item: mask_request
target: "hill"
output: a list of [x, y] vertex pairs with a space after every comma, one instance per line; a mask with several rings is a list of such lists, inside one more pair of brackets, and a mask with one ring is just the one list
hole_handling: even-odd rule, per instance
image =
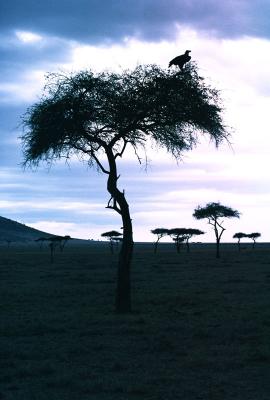
[[32, 228], [28, 226], [7, 218], [0, 216], [0, 242], [4, 241], [21, 242], [26, 242], [30, 240], [34, 240], [40, 237], [50, 237], [55, 235]]

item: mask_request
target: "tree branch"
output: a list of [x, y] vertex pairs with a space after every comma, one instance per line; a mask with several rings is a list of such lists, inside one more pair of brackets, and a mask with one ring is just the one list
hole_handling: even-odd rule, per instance
[[125, 139], [127, 138], [123, 138], [124, 143], [121, 151], [115, 154], [114, 156], [115, 160], [117, 157], [122, 157], [123, 154], [126, 148], [128, 142], [129, 141]]
[[[114, 210], [121, 215], [122, 215], [121, 209], [117, 206], [117, 203], [113, 196], [112, 195], [108, 202], [107, 206], [104, 208], [112, 209]], [[113, 201], [113, 205], [110, 205], [111, 201]]]
[[94, 153], [94, 152], [92, 149], [90, 153], [91, 155], [94, 159], [96, 162], [98, 166], [102, 171], [103, 173], [107, 174], [111, 173], [107, 170], [106, 170], [102, 164]]
[[101, 148], [99, 147], [104, 147], [100, 144], [98, 142], [99, 146], [98, 149], [94, 150], [92, 148], [88, 150], [87, 150], [82, 146], [78, 145], [77, 143], [73, 143], [73, 147], [77, 150], [78, 150], [89, 156], [89, 155], [94, 159], [98, 166], [102, 171], [103, 173], [108, 174], [109, 174], [109, 171], [105, 169], [101, 162], [99, 160], [95, 153], [95, 151], [97, 151]]

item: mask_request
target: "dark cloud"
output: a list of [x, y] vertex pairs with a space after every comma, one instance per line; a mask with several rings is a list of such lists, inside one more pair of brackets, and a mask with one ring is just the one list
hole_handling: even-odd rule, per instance
[[92, 0], [46, 0], [11, 0], [2, 3], [0, 12], [1, 18], [1, 30], [7, 32], [15, 29], [28, 30], [93, 43], [105, 41], [116, 41], [121, 39], [125, 36], [137, 36], [149, 40], [157, 40], [175, 35], [175, 24], [192, 26], [198, 29], [209, 31], [214, 34], [229, 37], [240, 35], [270, 36], [269, 21], [270, 4], [268, 0], [262, 0], [259, 7], [257, 2], [250, 0], [229, 0], [225, 1], [207, 0], [203, 1], [193, 0]]

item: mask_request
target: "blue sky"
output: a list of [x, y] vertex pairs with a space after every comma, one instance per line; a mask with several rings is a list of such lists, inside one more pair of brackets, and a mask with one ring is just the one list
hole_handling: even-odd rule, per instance
[[224, 144], [218, 150], [204, 137], [197, 148], [183, 155], [183, 159], [177, 164], [168, 154], [155, 148], [148, 148], [148, 170], [141, 166], [129, 150], [119, 166], [121, 175], [119, 186], [125, 190], [133, 218], [135, 240], [153, 240], [149, 230], [158, 227], [191, 227], [201, 229], [207, 233], [199, 240], [214, 241], [211, 227], [204, 221], [197, 221], [191, 216], [196, 206], [212, 201], [219, 201], [240, 211], [242, 218], [225, 221], [224, 241], [231, 241], [235, 232], [261, 232], [263, 241], [270, 241], [269, 211], [270, 207], [269, 149], [270, 75], [270, 2], [241, 0], [228, 1], [204, 0], [136, 0], [100, 1], [92, 0], [46, 1], [32, 0], [18, 1], [11, 0], [0, 5], [0, 188], [0, 215], [52, 233], [98, 239], [103, 231], [121, 228], [119, 216], [105, 208], [108, 200], [105, 177], [75, 159], [68, 164], [60, 161], [49, 169], [44, 164], [34, 171], [22, 169], [21, 133], [20, 118], [29, 106], [40, 98], [46, 72], [73, 71], [90, 68], [96, 71], [132, 68], [139, 64], [156, 63], [167, 69], [169, 60], [190, 48], [193, 61], [197, 62], [200, 72], [211, 85], [219, 89], [225, 106], [224, 120], [232, 129], [231, 146]]

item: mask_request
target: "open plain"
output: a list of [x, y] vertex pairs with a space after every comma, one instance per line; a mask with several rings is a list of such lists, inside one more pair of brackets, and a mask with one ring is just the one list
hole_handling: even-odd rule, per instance
[[0, 246], [1, 302], [0, 347], [0, 400], [131, 400], [136, 399], [159, 400], [230, 400], [270, 400], [270, 244], [258, 244], [253, 250], [251, 244], [243, 244], [240, 253], [236, 244], [224, 244], [221, 248], [221, 258], [216, 260], [214, 244], [192, 244], [190, 254], [183, 249], [178, 255], [172, 244], [161, 244], [154, 255], [152, 244], [136, 244], [132, 269], [132, 292], [133, 312], [129, 315], [118, 315], [114, 313], [114, 299], [116, 278], [117, 254], [111, 255], [108, 243], [88, 241], [81, 245], [71, 241], [63, 252], [57, 251], [52, 265], [48, 248], [41, 249], [35, 244]]

